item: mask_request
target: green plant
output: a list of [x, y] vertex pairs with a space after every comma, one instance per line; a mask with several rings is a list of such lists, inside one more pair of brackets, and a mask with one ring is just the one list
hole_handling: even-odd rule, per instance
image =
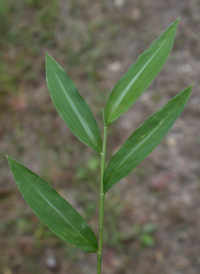
[[[135, 62], [118, 82], [114, 88], [103, 111], [104, 130], [103, 131], [103, 141], [96, 121], [86, 102], [78, 92], [73, 82], [55, 60], [50, 55], [46, 54], [46, 70], [48, 87], [54, 104], [59, 114], [74, 134], [84, 143], [101, 155], [100, 198], [99, 229], [99, 244], [95, 235], [91, 228], [80, 214], [47, 183], [37, 175], [15, 160], [7, 156], [12, 171], [17, 184], [25, 199], [36, 214], [47, 227], [63, 240], [84, 251], [89, 252], [97, 253], [97, 274], [101, 273], [103, 234], [104, 208], [105, 193], [115, 184], [123, 178], [135, 168], [159, 143], [172, 126], [181, 113], [191, 93], [192, 86], [188, 87], [173, 98], [163, 107], [152, 115], [132, 134], [111, 159], [105, 169], [106, 150], [107, 130], [108, 126], [129, 108], [139, 97], [150, 84], [160, 71], [165, 63], [173, 45], [176, 31], [179, 20], [177, 18], [165, 31]], [[143, 232], [141, 242], [147, 245], [152, 245], [154, 241], [150, 237], [152, 232]], [[94, 165], [90, 163], [91, 168], [95, 170], [98, 164]]]
[[155, 225], [152, 223], [148, 223], [142, 226], [138, 225], [136, 225], [134, 227], [134, 231], [140, 241], [141, 245], [145, 247], [149, 247], [154, 246], [155, 242], [154, 237], [153, 235], [156, 229]]

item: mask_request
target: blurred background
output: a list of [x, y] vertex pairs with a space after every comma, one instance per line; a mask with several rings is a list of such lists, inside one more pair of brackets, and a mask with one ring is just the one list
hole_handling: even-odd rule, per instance
[[60, 240], [44, 226], [33, 213], [22, 197], [14, 181], [10, 170], [3, 154], [8, 154], [23, 163], [46, 180], [84, 216], [97, 234], [98, 230], [99, 182], [99, 156], [81, 143], [74, 137], [56, 111], [50, 99], [45, 80], [45, 49], [49, 52], [63, 67], [75, 82], [79, 90], [90, 106], [101, 128], [102, 124], [101, 110], [116, 82], [136, 59], [177, 17], [181, 16], [175, 43], [173, 50], [164, 68], [153, 83], [132, 108], [123, 115], [109, 128], [108, 151], [108, 160], [112, 154], [143, 121], [176, 94], [190, 84], [195, 84], [190, 100], [181, 116], [156, 150], [149, 156], [126, 178], [110, 190], [106, 197], [103, 272], [107, 274], [198, 274], [200, 267], [200, 172], [199, 166], [200, 154], [200, 126], [199, 122], [200, 106], [200, 50], [200, 0], [170, 0], [166, 1], [154, 0], [112, 0], [108, 1], [74, 0], [65, 1], [61, 0], [0, 0], [0, 169], [0, 274], [38, 274], [65, 273], [73, 274], [96, 273], [96, 255], [83, 253]]

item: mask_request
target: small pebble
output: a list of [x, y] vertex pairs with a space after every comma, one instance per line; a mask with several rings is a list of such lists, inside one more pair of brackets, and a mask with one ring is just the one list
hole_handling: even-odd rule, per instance
[[46, 263], [47, 267], [51, 268], [52, 269], [56, 268], [57, 266], [57, 262], [56, 258], [52, 249], [47, 249], [46, 252]]
[[115, 0], [114, 3], [116, 7], [120, 7], [123, 6], [125, 1], [123, 0]]
[[111, 63], [108, 65], [108, 70], [112, 72], [118, 72], [119, 71], [121, 67], [121, 63], [118, 61]]

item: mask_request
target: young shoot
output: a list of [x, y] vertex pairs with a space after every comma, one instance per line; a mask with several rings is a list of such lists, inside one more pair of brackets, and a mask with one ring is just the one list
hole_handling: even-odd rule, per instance
[[7, 156], [15, 180], [22, 194], [27, 202], [34, 212], [49, 229], [64, 241], [84, 251], [97, 254], [97, 274], [101, 274], [103, 239], [104, 207], [105, 195], [109, 189], [130, 173], [161, 141], [165, 135], [170, 129], [181, 113], [190, 96], [192, 86], [189, 86], [173, 98], [165, 105], [160, 109], [149, 117], [146, 121], [135, 130], [105, 166], [106, 152], [107, 130], [111, 123], [113, 122], [134, 104], [155, 78], [164, 65], [173, 46], [179, 18], [178, 18], [153, 42], [147, 50], [142, 53], [136, 61], [116, 84], [109, 97], [103, 112], [103, 120], [104, 124], [102, 137], [97, 123], [87, 103], [79, 93], [74, 83], [57, 62], [48, 54], [46, 54], [46, 75], [47, 83], [52, 100], [59, 114], [64, 121], [77, 138], [98, 153], [101, 159], [100, 182], [99, 232], [98, 241], [92, 229], [83, 217], [78, 213], [76, 209], [56, 192], [53, 187], [36, 174], [17, 161], [12, 158]]

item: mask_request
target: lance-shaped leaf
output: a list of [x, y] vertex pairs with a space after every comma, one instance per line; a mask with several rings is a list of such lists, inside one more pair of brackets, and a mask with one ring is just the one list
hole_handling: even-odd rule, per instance
[[58, 112], [62, 118], [74, 134], [83, 142], [98, 152], [101, 152], [101, 148], [102, 144], [100, 133], [97, 123], [90, 109], [87, 104], [83, 98], [79, 93], [74, 83], [71, 79], [65, 72], [62, 68], [50, 55], [46, 54], [46, 73], [47, 83], [50, 93], [51, 97], [56, 108]]
[[181, 92], [176, 96], [169, 101], [166, 105], [156, 112], [145, 121], [126, 141], [122, 146], [116, 153], [112, 158], [107, 167], [105, 171], [104, 178], [104, 191], [106, 192], [115, 184], [123, 178], [129, 173], [160, 143], [162, 139], [172, 126], [181, 113], [190, 95], [192, 89], [192, 85]]
[[35, 213], [46, 226], [59, 237], [65, 241], [78, 248], [87, 252], [97, 252], [97, 241], [95, 236], [93, 232], [90, 227], [79, 213], [63, 198], [47, 183], [36, 174], [31, 171], [24, 166], [22, 164], [7, 156], [8, 161], [10, 166], [16, 182], [22, 194], [29, 205]]
[[157, 40], [145, 51], [141, 55], [125, 74], [118, 82], [111, 93], [105, 108], [105, 114], [106, 124], [108, 125], [116, 119], [130, 107], [139, 97], [143, 92], [151, 83], [153, 81], [164, 65], [170, 52], [174, 42], [177, 26], [180, 18], [173, 22]]

